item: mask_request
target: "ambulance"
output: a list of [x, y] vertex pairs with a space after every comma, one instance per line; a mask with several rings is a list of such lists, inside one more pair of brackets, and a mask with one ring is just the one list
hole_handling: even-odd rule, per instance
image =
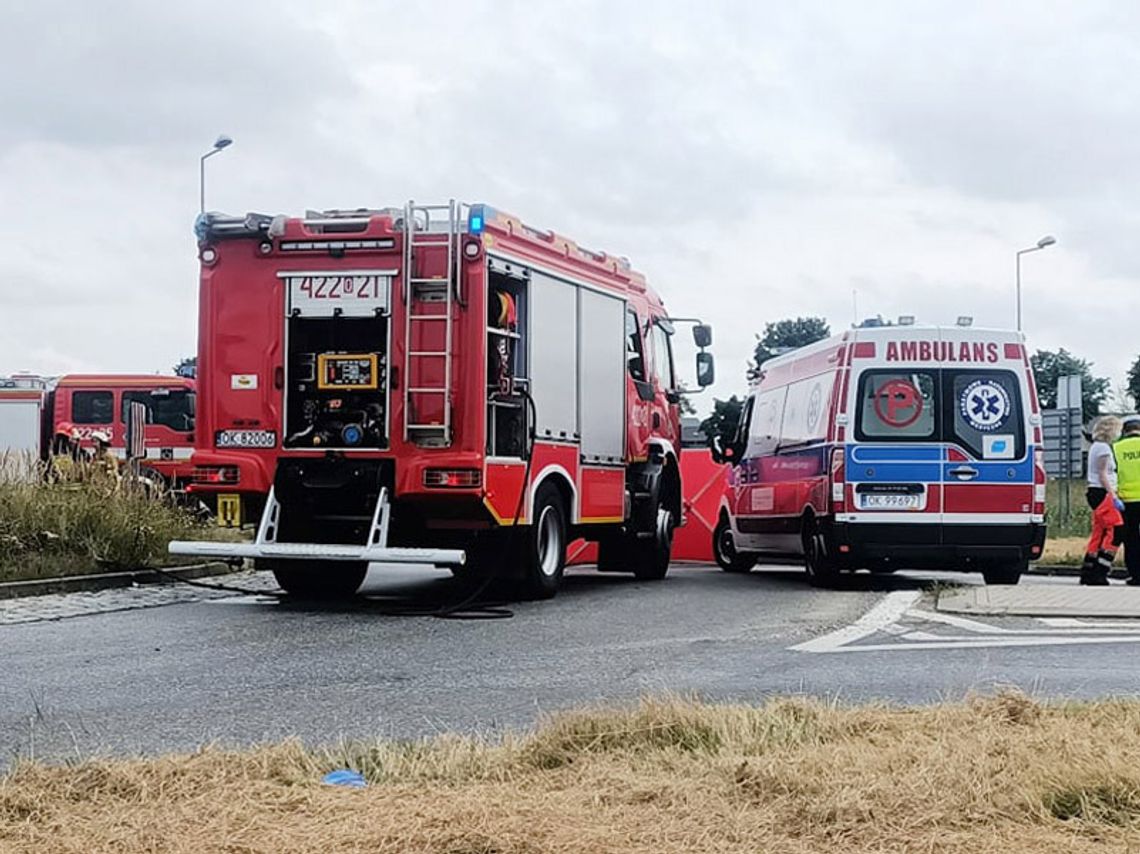
[[903, 325], [860, 327], [765, 362], [747, 397], [735, 436], [714, 440], [714, 457], [731, 465], [713, 537], [714, 556], [725, 571], [746, 573], [762, 556], [802, 556], [810, 580], [817, 585], [833, 584], [844, 571], [890, 572], [902, 568], [982, 572], [987, 584], [1016, 584], [1032, 559], [1041, 555], [1045, 537], [1045, 484], [1040, 407], [1023, 337], [1019, 332], [973, 328], [964, 322], [954, 327]]

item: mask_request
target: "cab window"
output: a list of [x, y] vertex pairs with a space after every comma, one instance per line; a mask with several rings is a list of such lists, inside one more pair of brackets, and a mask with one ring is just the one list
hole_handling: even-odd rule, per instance
[[647, 377], [644, 352], [637, 316], [631, 308], [626, 315], [626, 351], [627, 367], [630, 375], [635, 381], [644, 382]]
[[193, 392], [183, 389], [157, 390], [156, 391], [142, 390], [124, 392], [122, 402], [122, 421], [126, 422], [130, 403], [135, 402], [143, 404], [147, 409], [147, 424], [161, 425], [178, 432], [189, 432], [193, 429], [195, 396]]
[[672, 356], [670, 336], [659, 323], [651, 323], [649, 330], [649, 339], [651, 343], [654, 375], [664, 389], [671, 390], [675, 388], [675, 381]]
[[105, 425], [113, 423], [114, 411], [114, 394], [110, 391], [75, 391], [72, 395], [72, 404], [71, 421], [77, 424], [92, 425]]

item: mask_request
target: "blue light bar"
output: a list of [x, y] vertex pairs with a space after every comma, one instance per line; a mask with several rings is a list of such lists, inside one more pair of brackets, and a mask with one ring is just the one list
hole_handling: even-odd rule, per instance
[[474, 205], [470, 208], [467, 227], [468, 233], [476, 235], [481, 234], [484, 230], [486, 219], [484, 205]]

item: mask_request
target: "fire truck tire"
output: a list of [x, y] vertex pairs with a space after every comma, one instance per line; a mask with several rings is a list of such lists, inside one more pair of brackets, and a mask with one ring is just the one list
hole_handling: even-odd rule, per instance
[[725, 572], [734, 573], [749, 573], [756, 563], [756, 557], [736, 552], [735, 544], [730, 524], [726, 516], [722, 515], [713, 533], [712, 539], [713, 545], [713, 552], [717, 563]]
[[982, 568], [983, 577], [986, 585], [1017, 585], [1023, 573], [1028, 570], [1028, 561], [1015, 561], [1010, 563], [996, 564]]
[[825, 531], [813, 515], [804, 517], [802, 533], [802, 540], [806, 571], [811, 585], [819, 587], [829, 587], [836, 584], [840, 574], [840, 567], [832, 552], [832, 548]]
[[533, 510], [533, 524], [526, 526], [518, 562], [519, 572], [517, 590], [520, 598], [532, 600], [547, 599], [556, 596], [564, 571], [568, 538], [567, 513], [561, 496], [554, 484], [546, 483], [539, 488], [535, 498]]
[[255, 569], [272, 571], [277, 582], [288, 595], [308, 599], [328, 599], [345, 598], [353, 595], [361, 585], [367, 572], [367, 562], [315, 562], [292, 560], [255, 560]]
[[657, 508], [657, 521], [653, 536], [635, 539], [631, 542], [630, 555], [632, 571], [635, 577], [642, 580], [659, 580], [664, 579], [668, 571], [676, 522], [672, 511], [659, 504]]

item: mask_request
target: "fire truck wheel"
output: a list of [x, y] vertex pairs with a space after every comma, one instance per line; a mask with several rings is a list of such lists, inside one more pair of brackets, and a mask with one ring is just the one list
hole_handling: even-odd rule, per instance
[[1016, 562], [992, 565], [981, 569], [986, 585], [1018, 585], [1022, 574], [1028, 569], [1028, 561], [1014, 561]]
[[630, 554], [634, 576], [642, 580], [659, 580], [665, 578], [669, 567], [673, 538], [676, 522], [671, 511], [659, 505], [657, 509], [657, 523], [653, 536], [634, 540], [631, 544]]
[[814, 517], [804, 518], [802, 537], [806, 571], [812, 586], [827, 587], [835, 584], [839, 576], [839, 566], [832, 553], [825, 532]]
[[332, 599], [352, 596], [360, 586], [367, 572], [367, 562], [313, 562], [293, 560], [260, 560], [255, 562], [255, 569], [268, 569], [272, 571], [277, 582], [288, 595], [308, 599]]
[[534, 523], [527, 527], [519, 562], [520, 573], [518, 591], [523, 599], [550, 599], [556, 594], [564, 571], [567, 542], [567, 516], [561, 496], [552, 484], [546, 483], [537, 491], [533, 511]]
[[722, 515], [713, 533], [713, 551], [717, 563], [724, 571], [732, 573], [745, 573], [750, 572], [756, 562], [754, 557], [738, 553], [736, 550], [731, 528], [727, 517]]

